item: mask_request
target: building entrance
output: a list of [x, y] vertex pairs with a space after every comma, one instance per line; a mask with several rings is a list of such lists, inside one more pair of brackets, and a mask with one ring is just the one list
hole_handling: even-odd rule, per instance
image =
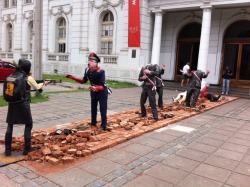
[[179, 34], [177, 44], [176, 62], [175, 81], [180, 81], [182, 77], [182, 73], [180, 71], [187, 62], [189, 62], [191, 70], [195, 70], [197, 69], [198, 57], [200, 40], [201, 30], [201, 24], [194, 22], [186, 25], [182, 28]]
[[[230, 85], [233, 87], [237, 87], [250, 88], [250, 21], [243, 20], [234, 23], [226, 30], [224, 38], [223, 57], [223, 65], [221, 73], [221, 75], [227, 64], [230, 68], [233, 73]], [[221, 81], [222, 83], [222, 77], [221, 79], [220, 83]]]

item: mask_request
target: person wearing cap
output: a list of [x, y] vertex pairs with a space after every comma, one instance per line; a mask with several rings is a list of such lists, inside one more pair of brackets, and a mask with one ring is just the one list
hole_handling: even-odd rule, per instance
[[83, 78], [81, 79], [69, 74], [65, 76], [81, 84], [83, 84], [89, 81], [91, 84], [90, 88], [91, 104], [91, 126], [96, 126], [97, 122], [97, 107], [99, 102], [100, 107], [101, 119], [101, 123], [100, 130], [106, 130], [107, 126], [107, 108], [108, 92], [106, 84], [105, 75], [105, 71], [98, 66], [99, 61], [100, 63], [100, 58], [94, 53], [89, 54], [88, 68], [85, 69], [85, 73]]
[[43, 83], [39, 83], [39, 85], [30, 74], [31, 66], [31, 62], [27, 60], [23, 59], [19, 59], [18, 65], [17, 69], [15, 73], [21, 73], [24, 75], [24, 79], [22, 80], [26, 81], [26, 89], [24, 97], [24, 100], [19, 102], [13, 103], [9, 103], [8, 108], [7, 118], [6, 121], [8, 125], [7, 128], [5, 136], [5, 153], [6, 157], [11, 155], [11, 150], [12, 138], [13, 128], [14, 124], [25, 124], [24, 137], [24, 148], [23, 155], [27, 155], [28, 153], [32, 151], [31, 144], [31, 131], [33, 126], [33, 122], [31, 113], [30, 104], [30, 89], [32, 88], [40, 92], [43, 86], [48, 84], [47, 80]]

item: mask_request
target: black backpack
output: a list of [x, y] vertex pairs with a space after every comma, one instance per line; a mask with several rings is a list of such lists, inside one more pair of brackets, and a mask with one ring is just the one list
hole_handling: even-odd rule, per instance
[[21, 102], [25, 99], [26, 95], [26, 87], [27, 77], [25, 73], [18, 71], [14, 72], [14, 73], [7, 77], [6, 81], [4, 82], [3, 89], [3, 95], [5, 100], [10, 103], [16, 103]]

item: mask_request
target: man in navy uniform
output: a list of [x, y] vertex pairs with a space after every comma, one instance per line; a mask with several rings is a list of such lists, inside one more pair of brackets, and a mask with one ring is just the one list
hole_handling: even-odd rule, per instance
[[67, 78], [70, 78], [74, 80], [79, 83], [83, 84], [90, 80], [91, 85], [90, 87], [91, 103], [91, 126], [96, 126], [97, 120], [96, 121], [97, 115], [97, 107], [99, 102], [100, 107], [101, 119], [101, 123], [100, 130], [106, 130], [107, 126], [107, 109], [108, 91], [106, 85], [105, 75], [105, 71], [101, 69], [98, 65], [99, 61], [100, 63], [100, 58], [94, 53], [89, 54], [88, 68], [85, 69], [85, 73], [83, 78], [81, 79], [76, 77], [72, 75], [66, 75]]
[[159, 75], [159, 66], [157, 65], [150, 64], [145, 67], [141, 68], [141, 69], [138, 80], [142, 82], [143, 80], [142, 91], [140, 100], [141, 112], [141, 117], [146, 117], [146, 111], [145, 104], [147, 100], [147, 96], [149, 99], [149, 103], [152, 111], [153, 117], [157, 122], [158, 118], [158, 112], [156, 108], [156, 101], [155, 97], [156, 91], [156, 79], [155, 77]]

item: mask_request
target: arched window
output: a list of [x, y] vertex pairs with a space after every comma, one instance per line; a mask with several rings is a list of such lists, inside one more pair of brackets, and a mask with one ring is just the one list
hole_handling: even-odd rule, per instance
[[113, 43], [113, 32], [114, 18], [112, 12], [109, 11], [105, 13], [103, 19], [102, 18], [101, 29], [101, 54], [110, 54], [112, 53]]
[[32, 52], [33, 46], [33, 21], [31, 21], [28, 26], [28, 30], [29, 34], [28, 37], [29, 35], [28, 40], [28, 47], [29, 47], [28, 51], [31, 52]]
[[58, 47], [58, 52], [61, 53], [65, 53], [66, 51], [66, 20], [64, 18], [60, 18], [58, 21], [58, 41], [57, 39]]
[[9, 24], [7, 26], [7, 38], [6, 36], [7, 42], [7, 50], [8, 52], [12, 52], [12, 47], [13, 37], [13, 33], [12, 26], [13, 25]]
[[17, 6], [17, 0], [5, 0], [5, 8], [12, 7], [13, 6]]

